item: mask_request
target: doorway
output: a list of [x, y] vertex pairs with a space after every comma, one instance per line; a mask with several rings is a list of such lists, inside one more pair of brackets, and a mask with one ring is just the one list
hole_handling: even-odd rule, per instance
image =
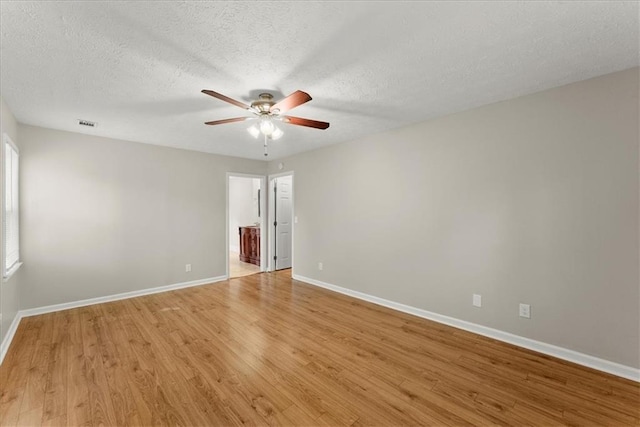
[[275, 175], [270, 176], [269, 187], [269, 210], [270, 216], [273, 220], [269, 219], [269, 251], [270, 249], [269, 259], [270, 271], [282, 270], [292, 268], [293, 264], [293, 225], [295, 217], [293, 211], [293, 172]]
[[229, 173], [227, 177], [227, 276], [231, 278], [246, 276], [264, 271], [266, 266], [266, 251], [264, 227], [266, 222], [265, 207], [265, 196], [263, 192], [265, 185], [265, 180], [264, 176]]

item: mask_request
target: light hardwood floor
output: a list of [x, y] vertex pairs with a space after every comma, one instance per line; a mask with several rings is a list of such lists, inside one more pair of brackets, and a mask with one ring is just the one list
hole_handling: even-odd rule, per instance
[[0, 372], [0, 425], [237, 425], [241, 424], [330, 425], [639, 425], [640, 385], [609, 375], [291, 280], [290, 271], [249, 276], [219, 283], [53, 313], [23, 319]]

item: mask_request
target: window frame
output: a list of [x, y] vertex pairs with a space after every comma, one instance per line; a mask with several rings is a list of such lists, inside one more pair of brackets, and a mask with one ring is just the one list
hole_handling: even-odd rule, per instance
[[[3, 133], [3, 152], [1, 166], [0, 165], [3, 180], [3, 184], [1, 201], [2, 227], [2, 243], [3, 247], [2, 262], [2, 271], [3, 281], [9, 280], [14, 273], [19, 269], [22, 264], [20, 256], [20, 202], [19, 204], [20, 196], [20, 153], [18, 147], [6, 133]], [[7, 169], [6, 165], [7, 159], [7, 148], [11, 148], [14, 152], [17, 158], [15, 173], [12, 177], [18, 182], [15, 187], [17, 194], [16, 200], [17, 244], [17, 260], [7, 269], [8, 244], [7, 239], [7, 210], [6, 202], [7, 190], [10, 189], [13, 195], [13, 188], [9, 188], [10, 184], [7, 175]]]

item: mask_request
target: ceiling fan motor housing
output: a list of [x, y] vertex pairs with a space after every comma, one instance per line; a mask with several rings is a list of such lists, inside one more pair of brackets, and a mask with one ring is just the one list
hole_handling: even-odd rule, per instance
[[273, 100], [273, 95], [266, 93], [261, 93], [258, 100], [251, 103], [251, 107], [262, 114], [267, 114], [270, 112], [270, 108], [276, 103]]

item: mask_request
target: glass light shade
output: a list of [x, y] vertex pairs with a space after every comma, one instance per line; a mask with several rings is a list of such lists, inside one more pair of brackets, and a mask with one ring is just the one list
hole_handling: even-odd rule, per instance
[[253, 125], [246, 130], [253, 136], [253, 137], [257, 139], [260, 135], [260, 131], [258, 127], [255, 124]]
[[268, 116], [263, 116], [260, 120], [260, 132], [265, 135], [267, 136], [271, 136], [275, 129], [275, 126], [271, 120]]
[[284, 132], [280, 129], [279, 128], [274, 126], [274, 128], [275, 128], [270, 137], [272, 138], [270, 139], [276, 140], [283, 136]]

